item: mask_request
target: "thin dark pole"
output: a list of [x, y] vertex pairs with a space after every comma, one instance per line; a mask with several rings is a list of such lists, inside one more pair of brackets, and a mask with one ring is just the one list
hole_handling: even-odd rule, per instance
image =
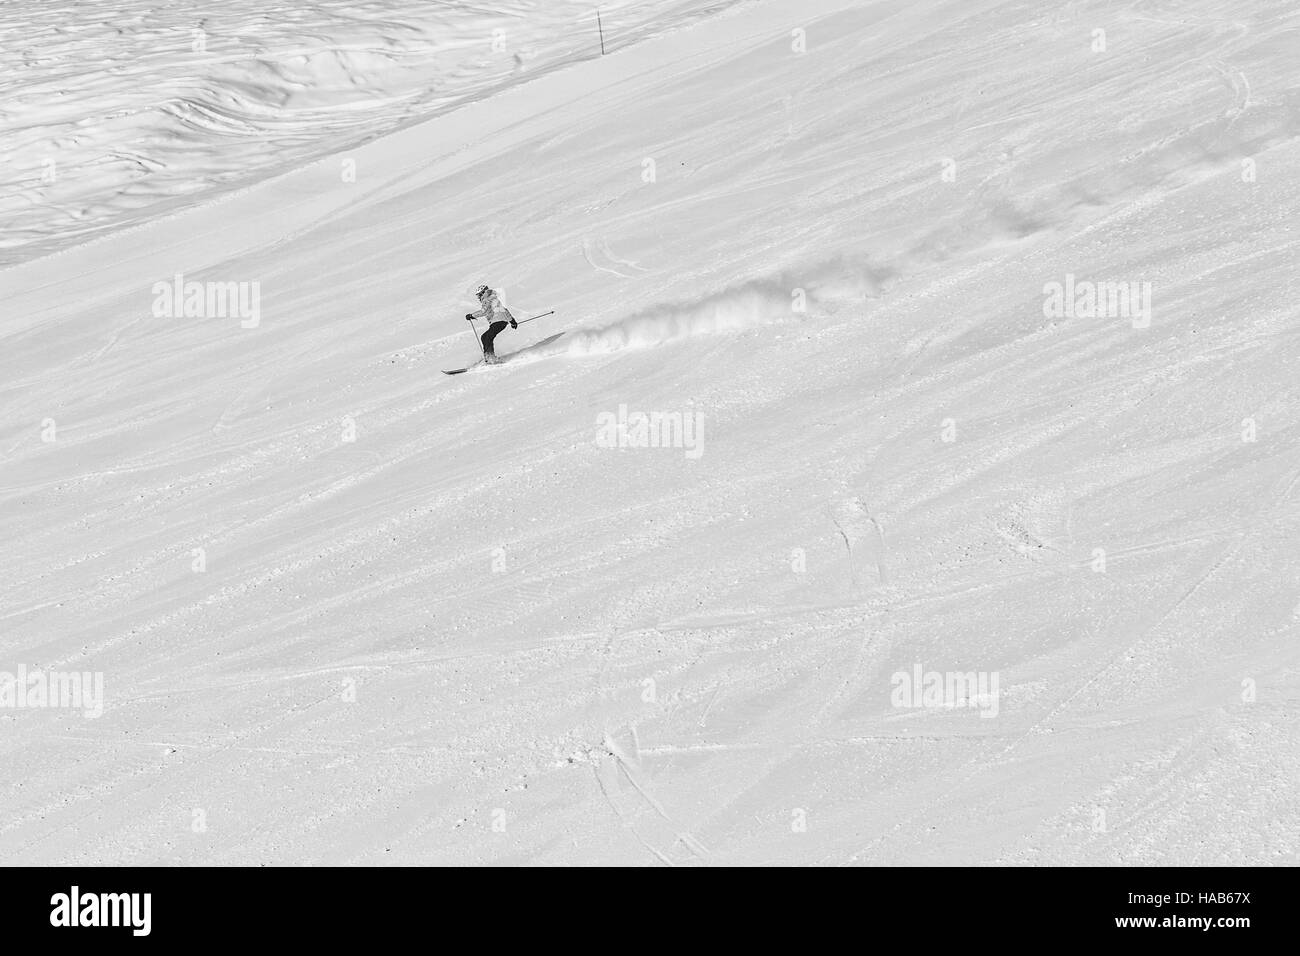
[[480, 338], [479, 338], [476, 327], [472, 319], [470, 319], [470, 325], [476, 340], [480, 345], [481, 352], [485, 358], [486, 354], [485, 349]]
[[597, 10], [598, 28], [600, 35], [601, 54], [605, 56], [605, 49], [603, 37], [603, 26], [599, 10]]

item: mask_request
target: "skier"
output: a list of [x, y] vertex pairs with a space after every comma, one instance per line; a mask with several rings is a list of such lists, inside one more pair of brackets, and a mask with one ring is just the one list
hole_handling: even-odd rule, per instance
[[474, 293], [480, 304], [480, 309], [475, 312], [466, 314], [466, 320], [485, 318], [490, 322], [488, 328], [481, 336], [485, 364], [497, 364], [501, 361], [494, 352], [494, 338], [508, 325], [513, 329], [517, 328], [518, 323], [511, 313], [501, 302], [497, 293], [484, 283], [478, 286]]

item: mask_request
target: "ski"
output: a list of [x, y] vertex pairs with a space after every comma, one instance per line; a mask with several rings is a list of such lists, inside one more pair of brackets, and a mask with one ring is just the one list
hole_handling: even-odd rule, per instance
[[487, 363], [481, 359], [464, 368], [449, 370], [441, 370], [446, 374], [452, 375], [464, 373], [481, 367], [486, 368], [494, 367], [505, 363], [509, 356], [499, 356], [497, 362], [493, 363]]
[[481, 359], [465, 367], [451, 370], [442, 370], [444, 374], [453, 375], [464, 373], [480, 365], [484, 365], [484, 360]]

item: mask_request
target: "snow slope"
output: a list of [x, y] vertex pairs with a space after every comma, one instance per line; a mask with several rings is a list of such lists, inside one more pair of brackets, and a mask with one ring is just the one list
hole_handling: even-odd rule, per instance
[[[487, 94], [429, 120], [137, 229], [0, 271], [0, 532], [0, 669], [102, 672], [106, 707], [96, 720], [70, 709], [0, 709], [0, 858], [12, 863], [1069, 864], [1295, 863], [1297, 854], [1300, 418], [1296, 411], [1300, 96], [1291, 67], [1300, 15], [1280, 3], [765, 0]], [[473, 281], [500, 282], [517, 313], [559, 311], [498, 340], [521, 354], [503, 367], [447, 378], [476, 354], [462, 318]], [[260, 283], [259, 319], [155, 317], [155, 283]], [[1151, 320], [1046, 315], [1050, 282], [1150, 283]], [[896, 707], [894, 675], [916, 669], [996, 675], [996, 707]], [[683, 447], [607, 448], [601, 425], [623, 407], [699, 424]]]
[[[240, 187], [551, 69], [599, 55], [601, 36], [591, 5], [577, 0], [498, 0], [490, 5], [422, 0], [337, 0], [272, 6], [257, 0], [224, 0], [217, 4], [181, 0], [161, 6], [136, 0], [49, 2], [11, 0], [0, 6], [0, 75], [5, 76], [6, 96], [0, 107], [0, 213], [7, 226], [0, 240], [0, 265], [24, 260], [172, 212], [226, 189]], [[650, 6], [617, 0], [603, 7], [611, 51], [727, 7], [736, 0], [661, 0]]]

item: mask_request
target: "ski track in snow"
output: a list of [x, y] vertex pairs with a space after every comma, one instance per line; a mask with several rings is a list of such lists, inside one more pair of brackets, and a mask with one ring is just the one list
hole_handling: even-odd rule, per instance
[[[0, 855], [16, 863], [1240, 864], [1296, 862], [1299, 454], [1293, 221], [1300, 209], [1300, 102], [1289, 55], [1295, 17], [1262, 0], [1130, 5], [939, 0], [903, 5], [801, 0], [626, 7], [614, 54], [598, 60], [563, 32], [577, 6], [329, 3], [279, 18], [233, 2], [203, 20], [212, 43], [195, 80], [184, 11], [157, 23], [124, 0], [102, 19], [74, 5], [64, 24], [32, 32], [30, 4], [6, 5], [0, 34], [28, 36], [5, 55], [23, 79], [0, 125], [0, 156], [27, 176], [0, 206], [13, 225], [0, 276], [0, 531], [0, 666], [102, 671], [106, 713], [0, 709]], [[180, 272], [200, 280], [261, 282], [262, 323], [153, 317], [151, 286]], [[1153, 283], [1152, 323], [1044, 316], [1044, 285], [1066, 277]], [[473, 280], [504, 284], [515, 312], [557, 311], [497, 340], [511, 360], [482, 374], [442, 376], [475, 356], [461, 300]], [[891, 705], [892, 676], [914, 668], [1000, 675], [999, 711]], [[620, 409], [701, 416], [701, 452], [600, 446], [597, 417]], [[522, 65], [475, 46], [503, 21]], [[119, 21], [96, 72], [74, 64]], [[28, 181], [50, 149], [67, 179]], [[334, 153], [357, 159], [357, 182], [340, 183]], [[806, 29], [808, 54], [791, 51], [792, 28]]]

